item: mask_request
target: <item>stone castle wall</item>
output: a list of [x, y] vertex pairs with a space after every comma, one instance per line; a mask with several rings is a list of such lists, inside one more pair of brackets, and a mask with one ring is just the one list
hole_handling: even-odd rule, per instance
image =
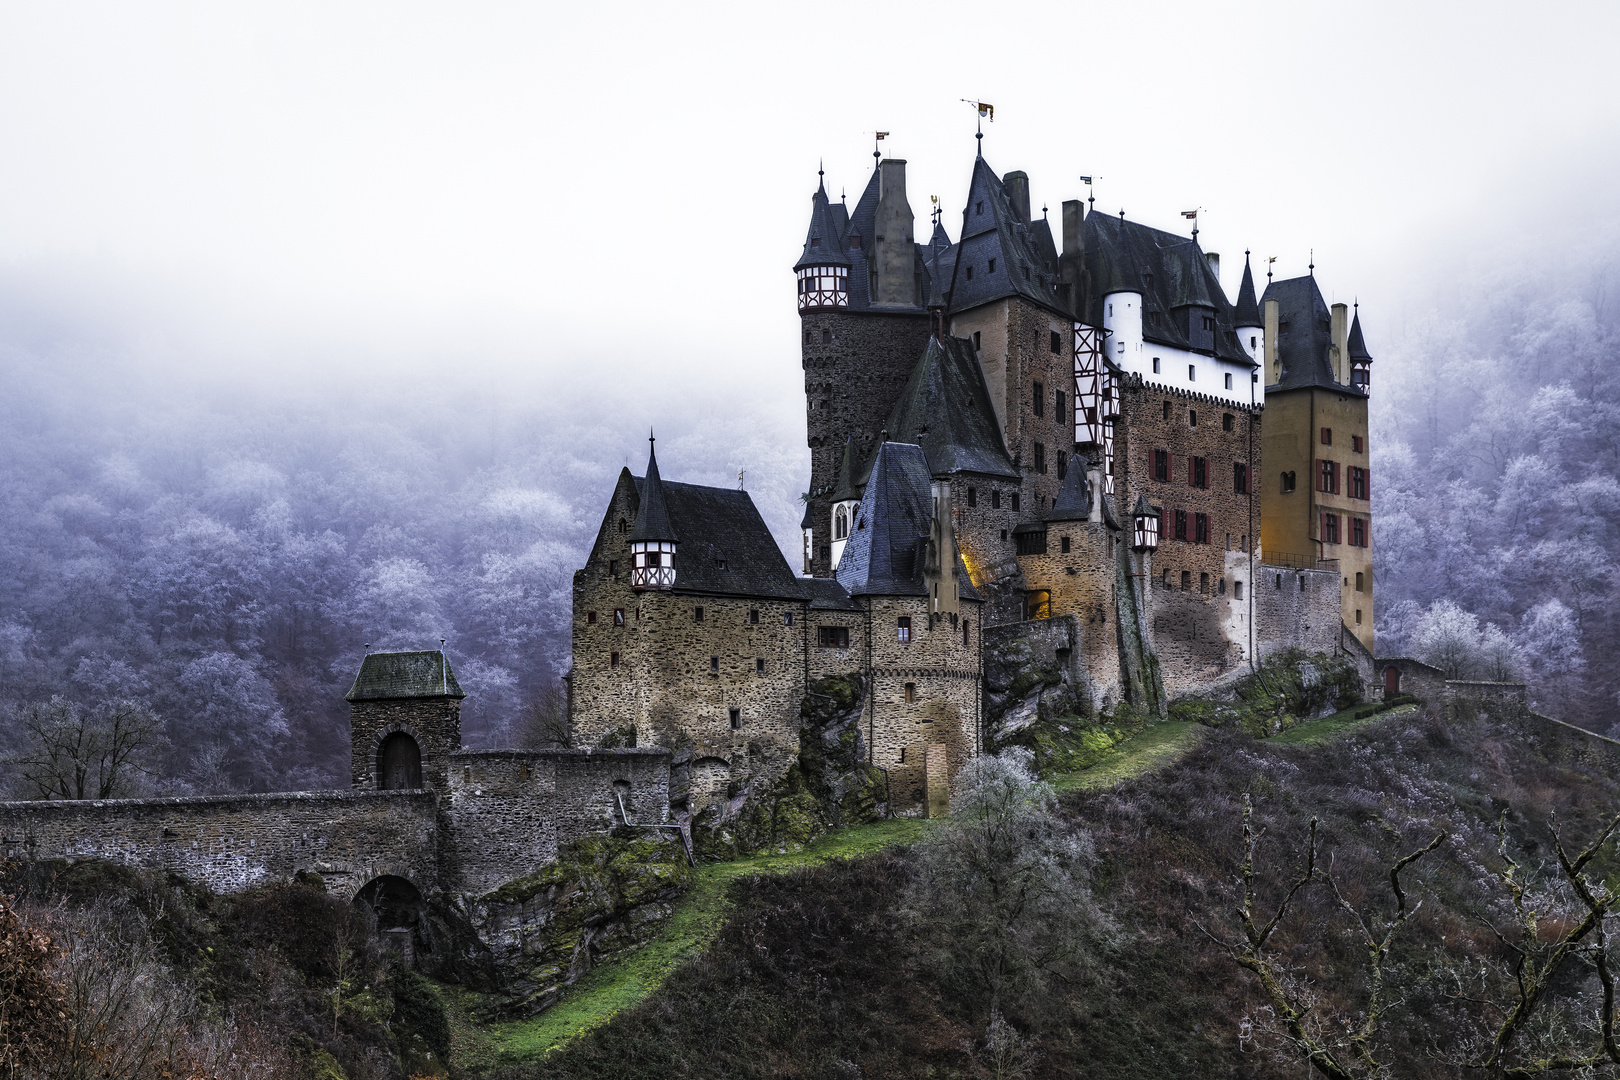
[[1289, 648], [1333, 654], [1338, 653], [1341, 623], [1340, 577], [1337, 570], [1307, 570], [1263, 564], [1256, 566], [1255, 617], [1260, 661], [1274, 653]]
[[404, 731], [416, 740], [421, 756], [422, 781], [425, 787], [443, 790], [449, 755], [461, 748], [460, 699], [444, 697], [359, 701], [351, 703], [351, 753], [353, 786], [360, 789], [377, 789], [378, 753], [381, 743], [390, 734]]
[[299, 869], [319, 872], [338, 895], [351, 896], [374, 877], [390, 873], [423, 885], [437, 880], [439, 852], [435, 794], [428, 792], [311, 792], [137, 800], [18, 802], [0, 804], [0, 836], [10, 856], [32, 859], [93, 858], [173, 872], [223, 892], [290, 879]]
[[[1045, 555], [1019, 556], [1028, 589], [1049, 591], [1051, 618], [1072, 617], [1081, 629], [1076, 683], [1082, 687], [1091, 714], [1104, 712], [1123, 699], [1120, 674], [1119, 638], [1115, 615], [1116, 605], [1115, 563], [1118, 543], [1125, 542], [1103, 522], [1050, 522]], [[1062, 550], [1067, 539], [1070, 551]]]

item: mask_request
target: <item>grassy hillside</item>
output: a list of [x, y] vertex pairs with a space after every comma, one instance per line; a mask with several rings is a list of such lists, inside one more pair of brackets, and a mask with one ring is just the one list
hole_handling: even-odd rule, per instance
[[[1389, 910], [1382, 886], [1390, 862], [1444, 830], [1451, 839], [1406, 877], [1425, 905], [1400, 938], [1392, 961], [1407, 1000], [1384, 1028], [1401, 1076], [1455, 1075], [1428, 1051], [1462, 1046], [1483, 1014], [1450, 999], [1447, 978], [1485, 966], [1484, 991], [1504, 950], [1481, 920], [1506, 925], [1512, 917], [1496, 879], [1498, 827], [1505, 820], [1509, 850], [1527, 866], [1547, 863], [1552, 813], [1564, 835], [1585, 839], [1620, 805], [1614, 772], [1577, 757], [1585, 737], [1521, 715], [1451, 719], [1407, 708], [1360, 722], [1346, 714], [1294, 728], [1285, 737], [1259, 741], [1241, 733], [1165, 726], [1147, 732], [1136, 765], [1169, 762], [1140, 772], [1111, 760], [1112, 782], [1066, 782], [1061, 807], [1070, 827], [1090, 832], [1100, 857], [1092, 885], [1114, 924], [1106, 954], [1060, 993], [1011, 1005], [1006, 1017], [1036, 1044], [1042, 1077], [1299, 1077], [1300, 1065], [1270, 1051], [1255, 984], [1204, 934], [1233, 935], [1234, 880], [1241, 857], [1240, 803], [1247, 792], [1265, 836], [1258, 848], [1263, 900], [1274, 902], [1296, 862], [1311, 817], [1320, 821], [1323, 865], [1331, 867], [1347, 900], [1360, 909]], [[506, 1070], [509, 1077], [938, 1077], [974, 1075], [966, 1048], [984, 1034], [984, 1006], [936, 977], [923, 960], [927, 927], [909, 923], [900, 909], [910, 869], [904, 848], [762, 876], [737, 876], [728, 893], [732, 913], [709, 948], [674, 969], [648, 997], [539, 1061]], [[1318, 1015], [1356, 1014], [1366, 990], [1362, 954], [1331, 891], [1317, 884], [1303, 891], [1276, 941], [1280, 954], [1315, 986]], [[1574, 976], [1554, 996], [1559, 1007], [1589, 989]], [[1616, 873], [1611, 851], [1600, 873]]]

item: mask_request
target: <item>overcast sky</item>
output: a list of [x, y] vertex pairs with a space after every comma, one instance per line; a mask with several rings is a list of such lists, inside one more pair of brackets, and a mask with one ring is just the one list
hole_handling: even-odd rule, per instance
[[649, 4], [143, 3], [0, 4], [0, 303], [5, 335], [106, 334], [139, 355], [216, 373], [305, 362], [339, 374], [389, 364], [479, 364], [556, 380], [639, 372], [729, 394], [756, 393], [801, 418], [792, 274], [821, 157], [830, 190], [858, 195], [871, 170], [872, 131], [889, 130], [886, 152], [906, 159], [920, 239], [936, 193], [955, 237], [974, 149], [971, 96], [995, 104], [983, 151], [996, 171], [1027, 170], [1035, 207], [1084, 194], [1078, 175], [1096, 177], [1097, 209], [1177, 230], [1182, 210], [1201, 207], [1204, 246], [1223, 255], [1227, 289], [1234, 294], [1245, 246], [1289, 276], [1304, 272], [1311, 249], [1329, 299], [1361, 298], [1372, 349], [1453, 267], [1613, 225], [1620, 125], [1620, 4], [1468, 3]]

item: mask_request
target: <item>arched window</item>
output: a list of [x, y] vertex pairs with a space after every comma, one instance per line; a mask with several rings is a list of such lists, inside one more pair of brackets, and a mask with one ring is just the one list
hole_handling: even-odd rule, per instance
[[844, 539], [849, 535], [847, 507], [840, 506], [835, 510], [834, 525], [834, 539]]
[[421, 756], [418, 744], [412, 736], [403, 732], [395, 732], [384, 739], [378, 750], [378, 787], [387, 790], [414, 790], [422, 787]]

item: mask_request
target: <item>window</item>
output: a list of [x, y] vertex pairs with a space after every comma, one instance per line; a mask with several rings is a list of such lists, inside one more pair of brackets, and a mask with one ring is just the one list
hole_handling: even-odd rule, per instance
[[1033, 444], [1033, 462], [1035, 472], [1039, 474], [1046, 474], [1045, 448], [1044, 444], [1037, 442]]
[[1332, 446], [1332, 429], [1324, 426], [1320, 431], [1320, 441], [1323, 446]]
[[[981, 339], [981, 332], [975, 331], [972, 336], [973, 346], [976, 351], [980, 349]], [[969, 275], [971, 277], [971, 269]]]
[[1033, 412], [1036, 417], [1040, 417], [1044, 416], [1044, 384], [1038, 380], [1033, 383], [1032, 404]]
[[992, 258], [988, 260], [988, 272], [994, 274], [996, 267], [996, 260]]
[[1362, 623], [1362, 609], [1355, 609], [1355, 621], [1358, 626]]
[[1169, 454], [1167, 450], [1155, 449], [1153, 453], [1153, 474], [1155, 481], [1168, 482], [1170, 478]]
[[1324, 543], [1331, 544], [1336, 544], [1340, 543], [1339, 530], [1339, 515], [1332, 513], [1323, 513], [1322, 520], [1321, 538]]
[[718, 673], [719, 669], [719, 662], [717, 656], [710, 656], [709, 669], [711, 673]]
[[1206, 572], [1200, 574], [1200, 585], [1199, 590], [1202, 596], [1209, 594], [1210, 575]]
[[901, 643], [909, 643], [911, 640], [911, 618], [903, 616], [898, 618], [897, 625], [897, 640]]
[[982, 215], [984, 205], [983, 201], [976, 202], [976, 207], [975, 211], [976, 215]]
[[818, 646], [829, 648], [847, 648], [849, 644], [849, 632], [847, 627], [833, 626], [819, 626], [818, 631]]
[[969, 645], [969, 624], [968, 620], [964, 619], [961, 624], [962, 636], [962, 643], [965, 648]]
[[597, 620], [597, 613], [594, 611], [588, 611], [586, 614], [586, 621], [587, 625], [594, 625]]
[[1357, 572], [1355, 575], [1355, 591], [1360, 592], [1364, 591], [1364, 572]]
[[1050, 351], [1054, 354], [1061, 354], [1062, 350], [1062, 338], [1060, 332], [1055, 330], [1050, 332]]
[[615, 609], [613, 615], [613, 625], [617, 627], [623, 627], [625, 624], [625, 618], [624, 609]]
[[904, 693], [904, 701], [908, 703], [915, 703], [917, 699], [915, 683], [904, 683], [903, 695]]
[[610, 576], [616, 580], [618, 572], [618, 560], [610, 560], [609, 567]]
[[610, 668], [615, 669], [620, 665], [620, 652], [612, 652], [610, 655]]
[[1061, 425], [1065, 421], [1066, 401], [1065, 391], [1060, 390], [1055, 391], [1054, 412], [1054, 418], [1057, 423]]
[[733, 730], [740, 730], [741, 727], [740, 708], [731, 708], [728, 710], [730, 727]]
[[971, 486], [967, 488], [967, 505], [970, 507], [976, 507], [977, 503], [976, 492], [976, 488]]
[[1189, 374], [1188, 375], [1189, 381], [1196, 381], [1196, 365], [1189, 365], [1188, 370]]
[[1068, 460], [1066, 454], [1060, 451], [1057, 460], [1057, 477], [1059, 481], [1065, 480], [1067, 475]]
[[1005, 528], [1000, 531], [1000, 539], [1005, 542], [1008, 538], [1008, 532]]
[[1208, 470], [1206, 457], [1189, 457], [1189, 485], [1198, 488], [1208, 488]]
[[619, 518], [617, 525], [617, 529], [620, 534], [624, 534], [628, 532], [628, 524], [625, 518]]
[[1188, 411], [1188, 416], [1189, 426], [1196, 427], [1197, 423], [1196, 410], [1190, 409]]
[[1174, 513], [1174, 539], [1185, 542], [1188, 538], [1188, 518], [1187, 511], [1178, 508]]
[[1011, 509], [1016, 512], [1020, 510], [1021, 496], [1020, 492], [1015, 491], [1011, 493]]
[[1207, 544], [1210, 540], [1209, 529], [1209, 518], [1207, 514], [1197, 512], [1194, 516], [1195, 531], [1194, 538], [1195, 543]]
[[694, 608], [694, 622], [700, 622], [704, 621], [704, 609], [701, 605]]
[[749, 621], [751, 625], [758, 625], [760, 621], [760, 614], [758, 609], [750, 609], [749, 616]]
[[1061, 553], [1066, 554], [1070, 553], [1071, 549], [1071, 538], [1068, 536], [1063, 536], [1060, 540], [1060, 549]]
[[1047, 533], [1043, 531], [1027, 531], [1015, 533], [1018, 555], [1034, 555], [1045, 554], [1047, 550]]
[[1233, 387], [1233, 379], [1231, 374], [1227, 373], [1224, 377], [1224, 388], [1230, 391]]
[[1351, 498], [1363, 500], [1368, 499], [1368, 470], [1350, 465], [1347, 469], [1348, 476], [1349, 494]]
[[805, 344], [808, 345], [813, 344], [813, 332], [807, 329], [805, 333]]
[[790, 627], [794, 625], [794, 617], [792, 612], [784, 612], [784, 626], [788, 626]]
[[840, 505], [835, 511], [833, 525], [833, 536], [835, 540], [847, 538], [849, 532], [848, 523], [848, 511], [846, 507]]
[[1224, 596], [1226, 593], [1226, 580], [1224, 577], [1217, 580], [1216, 591], [1217, 595]]
[[1358, 435], [1352, 435], [1352, 451], [1355, 453], [1364, 453], [1364, 442], [1362, 437]]
[[832, 340], [831, 330], [823, 329], [821, 333], [821, 344], [830, 344]]
[[1235, 600], [1243, 600], [1243, 591], [1244, 585], [1242, 581], [1233, 580], [1233, 596]]
[[1296, 489], [1296, 474], [1292, 471], [1286, 471], [1281, 473], [1281, 493], [1293, 493]]
[[1350, 541], [1351, 546], [1364, 547], [1368, 546], [1367, 527], [1366, 519], [1358, 517], [1350, 517]]
[[970, 265], [966, 267], [966, 280], [971, 281], [973, 278], [973, 267]]
[[1317, 491], [1336, 495], [1339, 491], [1339, 465], [1335, 462], [1318, 459]]
[[1191, 571], [1181, 571], [1181, 583], [1180, 585], [1181, 591], [1190, 591], [1191, 585]]
[[1248, 467], [1246, 463], [1240, 462], [1234, 462], [1233, 467], [1234, 493], [1245, 494], [1249, 493]]
[[1157, 374], [1161, 373], [1161, 363], [1160, 358], [1154, 357], [1152, 360], [1152, 369], [1153, 373]]
[[1232, 432], [1235, 428], [1235, 417], [1229, 413], [1223, 413], [1222, 429], [1226, 432]]
[[755, 669], [757, 674], [764, 674], [766, 671], [766, 662], [764, 658], [756, 658], [756, 667]]
[[991, 494], [991, 505], [993, 509], [999, 509], [1001, 505], [1000, 491], [993, 490]]

